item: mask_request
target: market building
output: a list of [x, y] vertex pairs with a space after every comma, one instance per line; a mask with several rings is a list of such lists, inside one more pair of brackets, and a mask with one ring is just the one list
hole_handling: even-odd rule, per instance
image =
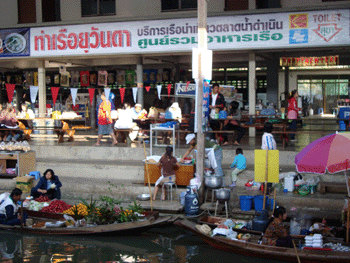
[[[132, 103], [138, 102], [148, 108], [157, 101], [159, 91], [166, 98], [175, 94], [175, 83], [193, 81], [191, 72], [192, 62], [192, 48], [197, 47], [197, 0], [156, 1], [152, 0], [117, 1], [113, 0], [79, 1], [20, 0], [16, 1], [2, 0], [0, 13], [1, 29], [0, 69], [2, 82], [2, 103], [7, 101], [7, 84], [15, 84], [15, 103], [19, 104], [23, 94], [31, 86], [37, 86], [39, 91], [37, 99], [39, 117], [45, 117], [46, 105], [53, 102], [51, 87], [59, 87], [57, 105], [63, 104], [70, 93], [69, 88], [78, 88], [81, 106], [73, 108], [90, 121], [91, 126], [95, 125], [94, 114], [88, 111], [90, 105], [88, 88], [102, 88], [108, 86], [115, 95], [115, 105], [120, 106], [122, 98]], [[255, 112], [256, 100], [260, 99], [265, 104], [272, 103], [280, 108], [283, 93], [297, 88], [304, 101], [304, 106], [312, 108], [314, 112], [334, 113], [338, 106], [350, 104], [349, 91], [350, 66], [349, 35], [350, 1], [313, 0], [309, 1], [263, 0], [213, 0], [208, 2], [208, 48], [213, 50], [213, 72], [212, 83], [233, 86], [242, 97], [243, 105], [250, 108], [250, 114]]]

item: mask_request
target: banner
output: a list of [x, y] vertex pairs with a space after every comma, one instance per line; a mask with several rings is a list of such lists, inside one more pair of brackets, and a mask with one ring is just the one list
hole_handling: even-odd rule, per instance
[[104, 91], [106, 99], [109, 100], [110, 90], [112, 89], [108, 88], [104, 88]]
[[72, 99], [73, 106], [75, 106], [76, 101], [77, 93], [78, 88], [70, 88]]
[[210, 85], [210, 80], [205, 80], [204, 78], [203, 83], [203, 118], [202, 123], [203, 133], [207, 132], [208, 131], [209, 121], [209, 103]]
[[187, 83], [176, 83], [175, 87], [175, 95], [191, 96], [195, 96], [196, 92], [196, 84], [188, 84], [187, 86]]
[[172, 84], [168, 84], [167, 87], [168, 97], [170, 97], [171, 89]]
[[[51, 57], [84, 55], [135, 54], [177, 52], [190, 52], [198, 46], [198, 22], [196, 17], [190, 18], [118, 22], [52, 26], [42, 27], [34, 27], [30, 29], [30, 56], [37, 57]], [[304, 48], [342, 46], [346, 47], [350, 45], [349, 30], [349, 9], [336, 9], [332, 10], [325, 10], [293, 12], [288, 12], [218, 16], [207, 17], [207, 35], [208, 49], [215, 51], [234, 50]], [[126, 76], [126, 82], [132, 82], [133, 76]], [[150, 72], [152, 76], [152, 83], [155, 72]]]
[[132, 89], [134, 102], [136, 103], [138, 88], [137, 87], [133, 87]]
[[13, 98], [15, 86], [17, 85], [13, 84], [8, 84], [7, 82], [6, 86], [8, 98], [9, 103], [11, 103]]
[[146, 91], [149, 92], [149, 91], [151, 87], [149, 86], [145, 86]]
[[119, 89], [120, 91], [121, 103], [123, 103], [125, 94], [125, 88], [121, 88]]
[[57, 98], [59, 90], [59, 87], [51, 87], [51, 91], [53, 100], [53, 105], [55, 105]]
[[0, 57], [10, 57], [29, 56], [30, 54], [30, 29], [28, 28], [14, 28], [10, 29], [0, 30]]
[[39, 87], [37, 86], [30, 86], [30, 94], [31, 102], [34, 104], [35, 103], [38, 92]]
[[159, 100], [161, 100], [161, 93], [162, 85], [157, 85], [157, 91]]
[[90, 104], [91, 106], [93, 104], [93, 100], [95, 91], [95, 88], [89, 88], [88, 90], [89, 94]]

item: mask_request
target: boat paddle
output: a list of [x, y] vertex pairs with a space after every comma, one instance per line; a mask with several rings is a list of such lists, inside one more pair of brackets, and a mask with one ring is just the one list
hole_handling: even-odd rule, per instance
[[150, 182], [150, 178], [148, 168], [147, 160], [147, 156], [145, 147], [145, 143], [143, 140], [143, 145], [145, 157], [145, 161], [146, 171], [148, 182], [150, 196], [151, 208], [151, 212], [153, 212], [153, 201], [151, 189]]
[[273, 201], [274, 199], [273, 203], [273, 207], [272, 216], [274, 213], [276, 202], [276, 191], [277, 193], [276, 188], [274, 188], [274, 197]]
[[20, 213], [21, 219], [20, 218], [21, 224], [21, 230], [23, 230], [24, 223], [23, 220], [23, 201], [21, 201], [21, 209]]
[[292, 239], [293, 246], [297, 257], [298, 263], [301, 263], [297, 250], [294, 240]]

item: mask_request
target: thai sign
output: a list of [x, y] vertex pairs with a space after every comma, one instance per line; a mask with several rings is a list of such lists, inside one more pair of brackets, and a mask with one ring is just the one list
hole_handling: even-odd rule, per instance
[[[121, 22], [32, 28], [30, 34], [31, 56], [38, 57], [48, 56], [89, 55], [130, 53], [189, 52], [198, 44], [198, 27], [196, 18], [181, 19]], [[208, 48], [215, 51], [222, 50], [233, 50], [297, 48], [350, 45], [349, 30], [349, 8], [340, 10], [323, 10], [306, 12], [280, 13], [233, 16], [225, 16], [209, 17], [207, 21], [208, 40]]]
[[339, 65], [339, 56], [338, 55], [336, 56], [313, 57], [284, 57], [280, 58], [280, 66], [296, 66], [300, 67], [313, 66], [322, 66]]
[[30, 54], [30, 44], [29, 46], [30, 40], [29, 35], [30, 33], [29, 28], [18, 28], [14, 29], [10, 29], [0, 30], [0, 57], [10, 57], [25, 56], [29, 56]]

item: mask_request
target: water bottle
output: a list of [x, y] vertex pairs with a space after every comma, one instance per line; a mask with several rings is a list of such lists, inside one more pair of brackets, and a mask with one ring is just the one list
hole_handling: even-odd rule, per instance
[[169, 178], [169, 182], [173, 181], [172, 180], [171, 175]]

